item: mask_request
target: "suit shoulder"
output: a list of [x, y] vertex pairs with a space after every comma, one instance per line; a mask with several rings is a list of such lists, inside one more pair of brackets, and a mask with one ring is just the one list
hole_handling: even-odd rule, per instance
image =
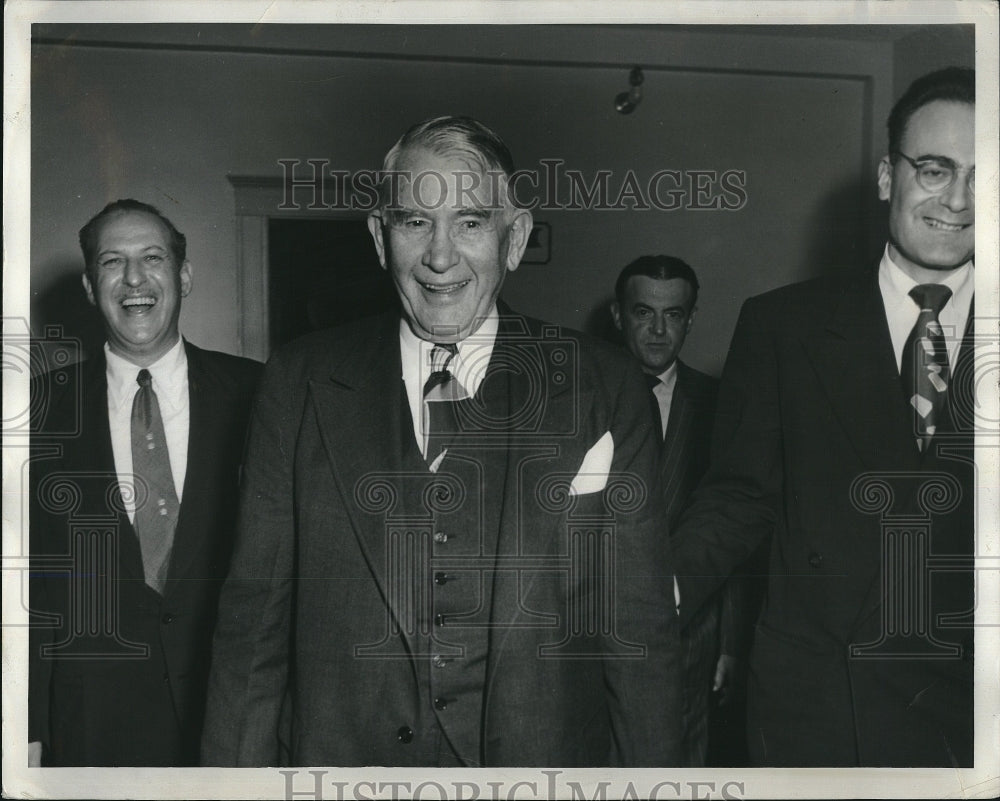
[[866, 291], [874, 285], [874, 278], [871, 270], [854, 268], [841, 270], [816, 278], [780, 287], [750, 298], [743, 304], [743, 315], [750, 315], [778, 326], [791, 323], [798, 326], [823, 320], [844, 296]]
[[310, 374], [317, 370], [324, 372], [334, 371], [346, 360], [368, 351], [385, 340], [398, 341], [399, 314], [383, 314], [365, 318], [333, 328], [309, 333], [279, 347], [268, 360], [268, 372], [275, 371]]
[[683, 382], [691, 395], [700, 396], [713, 396], [717, 393], [720, 381], [716, 378], [692, 367], [678, 360], [678, 380]]
[[30, 400], [30, 431], [37, 433], [61, 432], [65, 430], [69, 420], [77, 418], [83, 408], [89, 407], [96, 401], [95, 394], [104, 388], [103, 360], [94, 359], [81, 361], [53, 368], [30, 377], [29, 384]]
[[241, 385], [253, 385], [258, 381], [264, 365], [255, 360], [218, 351], [207, 350], [196, 346], [188, 342], [186, 346], [189, 363], [194, 360], [209, 373], [222, 380]]
[[572, 328], [543, 321], [532, 317], [522, 316], [528, 335], [543, 341], [554, 341], [572, 342], [580, 358], [582, 364], [592, 363], [596, 366], [606, 369], [628, 370], [634, 361], [630, 355], [621, 348], [604, 340]]

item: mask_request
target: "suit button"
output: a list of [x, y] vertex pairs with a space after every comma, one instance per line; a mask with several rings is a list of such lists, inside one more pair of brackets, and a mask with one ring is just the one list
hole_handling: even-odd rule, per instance
[[397, 731], [397, 739], [402, 743], [406, 744], [411, 742], [413, 738], [413, 732], [411, 728], [407, 726], [402, 726]]
[[434, 620], [434, 624], [437, 626], [444, 626], [445, 616], [439, 613], [435, 615]]
[[169, 683], [170, 679], [169, 678], [169, 674], [164, 674], [163, 677], [163, 682], [165, 683]]
[[440, 655], [434, 655], [432, 658], [432, 664], [437, 668], [442, 668], [446, 666], [449, 661]]
[[436, 572], [434, 575], [434, 583], [437, 585], [444, 585], [448, 582], [448, 577], [445, 573], [441, 572]]
[[813, 552], [809, 554], [808, 561], [810, 566], [817, 569], [820, 568], [825, 558], [819, 552]]
[[162, 616], [161, 620], [164, 625], [168, 625], [173, 622], [175, 618], [171, 613], [167, 613]]
[[438, 711], [442, 711], [446, 710], [447, 706], [447, 701], [443, 698], [436, 698], [434, 701], [434, 706]]
[[436, 543], [446, 543], [448, 540], [448, 536], [444, 531], [439, 531], [435, 533], [433, 538]]

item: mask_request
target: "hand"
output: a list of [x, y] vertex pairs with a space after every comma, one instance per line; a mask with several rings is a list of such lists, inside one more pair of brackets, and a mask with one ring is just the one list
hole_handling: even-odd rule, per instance
[[719, 706], [725, 706], [733, 701], [741, 691], [741, 680], [742, 668], [741, 661], [736, 657], [724, 654], [719, 657], [716, 667], [713, 684], [713, 692], [718, 694], [717, 698]]
[[42, 743], [39, 741], [35, 741], [28, 744], [28, 768], [34, 768], [41, 767], [42, 747]]

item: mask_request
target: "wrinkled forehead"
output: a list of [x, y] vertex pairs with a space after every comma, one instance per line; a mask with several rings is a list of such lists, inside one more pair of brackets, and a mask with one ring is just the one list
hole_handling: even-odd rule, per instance
[[432, 151], [424, 147], [407, 148], [401, 153], [392, 176], [388, 180], [392, 205], [431, 211], [442, 208], [457, 210], [471, 208], [498, 210], [505, 207], [507, 177], [500, 168], [491, 168], [482, 156], [469, 149], [456, 148], [441, 152]]

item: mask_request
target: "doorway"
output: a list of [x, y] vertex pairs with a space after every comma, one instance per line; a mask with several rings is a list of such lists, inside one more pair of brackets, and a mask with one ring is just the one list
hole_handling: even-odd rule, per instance
[[284, 343], [310, 332], [335, 327], [351, 321], [398, 308], [398, 300], [388, 273], [381, 268], [365, 220], [270, 218], [268, 222], [268, 295], [270, 352]]

